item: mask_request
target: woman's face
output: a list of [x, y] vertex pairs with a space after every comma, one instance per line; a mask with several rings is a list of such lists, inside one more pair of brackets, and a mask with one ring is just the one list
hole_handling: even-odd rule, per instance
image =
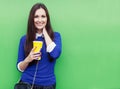
[[45, 27], [47, 23], [47, 18], [46, 13], [44, 9], [40, 8], [41, 9], [37, 9], [34, 16], [34, 23], [35, 27], [39, 30], [43, 29]]

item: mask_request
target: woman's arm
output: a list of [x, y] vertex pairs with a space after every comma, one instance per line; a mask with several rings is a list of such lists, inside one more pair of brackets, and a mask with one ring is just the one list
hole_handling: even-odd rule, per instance
[[43, 29], [43, 33], [47, 47], [47, 51], [53, 59], [56, 59], [60, 56], [62, 47], [61, 41], [61, 37], [59, 33], [54, 33], [54, 37], [55, 36], [53, 41], [52, 41], [47, 32], [45, 28]]
[[43, 33], [45, 40], [47, 46], [49, 46], [49, 44], [51, 44], [53, 42], [49, 35], [48, 34], [45, 27], [44, 29], [43, 27]]
[[32, 62], [34, 60], [38, 59], [40, 57], [40, 53], [34, 53], [34, 49], [36, 48], [33, 48], [29, 54], [23, 61], [19, 62], [18, 67], [19, 70], [24, 71], [26, 69], [30, 62]]
[[35, 48], [34, 47], [26, 58], [25, 56], [24, 45], [25, 41], [25, 37], [26, 36], [22, 37], [19, 44], [18, 57], [17, 66], [18, 70], [22, 72], [27, 68], [28, 64], [34, 60], [39, 58], [41, 53], [35, 53], [33, 52]]

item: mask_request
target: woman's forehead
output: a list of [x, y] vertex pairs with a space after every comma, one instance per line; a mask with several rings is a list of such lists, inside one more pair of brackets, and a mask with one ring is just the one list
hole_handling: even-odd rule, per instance
[[42, 8], [40, 8], [35, 11], [35, 15], [46, 15], [46, 13], [44, 9]]

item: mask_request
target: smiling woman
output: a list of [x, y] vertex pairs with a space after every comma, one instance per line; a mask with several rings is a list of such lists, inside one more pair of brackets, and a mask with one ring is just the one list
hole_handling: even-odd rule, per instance
[[41, 9], [36, 10], [34, 18], [34, 22], [35, 26], [38, 30], [38, 33], [41, 33], [42, 28], [45, 27], [45, 26], [47, 22], [47, 18], [46, 13], [44, 9], [40, 8]]
[[[26, 38], [25, 43], [23, 38], [20, 43], [25, 46], [20, 48], [20, 50], [25, 50], [20, 54], [28, 57], [24, 54], [28, 53], [29, 47], [32, 43], [31, 39], [32, 41], [33, 34], [36, 40], [36, 38], [43, 40], [46, 36], [43, 35], [44, 32], [38, 34], [37, 31], [38, 30], [34, 23], [35, 13], [38, 9], [44, 9], [38, 7], [34, 7], [30, 13], [30, 20], [28, 15], [31, 8], [36, 2], [42, 1], [47, 7], [49, 11], [50, 19], [54, 31], [59, 31], [62, 37], [62, 55], [56, 60], [55, 67], [56, 85], [56, 89], [120, 89], [120, 0], [0, 0], [0, 39], [1, 37], [0, 44], [0, 72], [0, 85], [0, 89], [14, 89], [13, 86], [21, 75], [23, 82], [26, 77], [26, 80], [31, 77], [30, 81], [32, 81], [35, 65], [34, 67], [34, 61], [30, 63], [28, 67], [24, 70], [20, 65], [20, 69], [25, 71], [22, 74], [18, 71], [16, 69], [17, 54], [20, 37], [25, 34]], [[52, 67], [46, 67], [46, 63], [53, 65], [53, 63], [47, 61], [48, 57], [44, 61], [45, 48], [43, 48], [47, 46], [44, 39], [43, 46], [41, 52], [41, 58], [40, 63], [37, 74], [41, 74], [39, 81], [47, 79], [46, 75], [50, 74]], [[60, 37], [54, 32], [54, 38], [51, 31], [51, 27], [49, 25], [49, 18], [47, 13], [44, 8], [46, 14], [47, 19], [46, 28], [48, 34], [53, 41], [57, 42], [56, 37]], [[26, 34], [26, 27], [31, 28], [34, 30], [30, 30]], [[35, 80], [35, 85], [37, 80], [39, 76]], [[28, 20], [29, 25], [26, 25]], [[47, 69], [48, 71], [45, 70], [41, 71], [43, 69]], [[48, 83], [51, 82], [51, 77], [50, 79]], [[20, 59], [23, 59], [21, 55]], [[35, 9], [34, 11], [33, 13], [33, 9]], [[35, 30], [35, 36], [34, 34]]]
[[[38, 3], [34, 5], [31, 10], [30, 13], [28, 21], [28, 27], [26, 35], [22, 37], [20, 41], [18, 53], [18, 57], [17, 66], [18, 70], [22, 72], [22, 76], [20, 82], [25, 83], [27, 82], [28, 83], [31, 85], [35, 85], [33, 87], [33, 89], [55, 89], [56, 87], [56, 78], [54, 73], [54, 69], [56, 61], [56, 59], [60, 56], [61, 52], [61, 38], [60, 33], [56, 32], [54, 32], [50, 23], [50, 19], [49, 16], [48, 11], [45, 5], [41, 3]], [[43, 44], [41, 49], [37, 53], [33, 51], [37, 48], [34, 48], [33, 46], [33, 42], [36, 41], [41, 41], [42, 43]]]

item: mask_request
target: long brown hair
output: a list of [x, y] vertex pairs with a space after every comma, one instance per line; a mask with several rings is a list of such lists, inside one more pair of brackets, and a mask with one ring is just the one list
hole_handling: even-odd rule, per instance
[[35, 37], [37, 30], [35, 27], [34, 22], [34, 15], [36, 10], [41, 8], [45, 10], [47, 18], [46, 31], [47, 29], [48, 34], [53, 41], [54, 37], [54, 33], [51, 25], [49, 14], [47, 8], [44, 4], [40, 3], [35, 3], [37, 4], [33, 5], [33, 7], [32, 7], [29, 15], [28, 22], [27, 30], [26, 37], [25, 50], [25, 55], [27, 56], [31, 50], [33, 46], [32, 42], [35, 40]]

